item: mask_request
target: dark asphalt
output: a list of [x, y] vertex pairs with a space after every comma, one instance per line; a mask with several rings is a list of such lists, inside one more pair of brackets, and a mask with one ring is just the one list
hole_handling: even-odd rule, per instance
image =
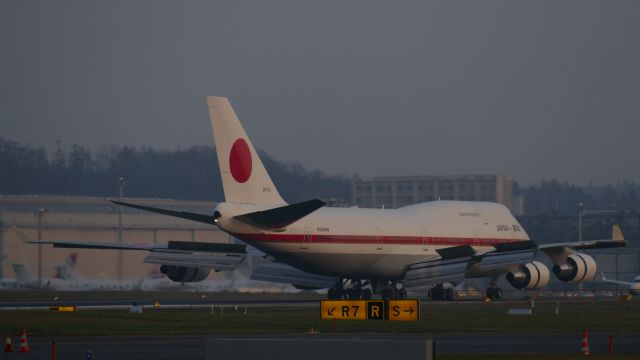
[[[514, 334], [505, 333], [479, 334], [460, 333], [434, 334], [395, 334], [330, 334], [270, 335], [220, 336], [219, 339], [227, 339], [242, 346], [244, 339], [285, 339], [293, 341], [320, 341], [339, 338], [343, 339], [388, 342], [390, 346], [397, 347], [410, 342], [424, 341], [429, 336], [436, 341], [437, 353], [559, 353], [574, 354], [580, 351], [581, 334], [550, 333]], [[55, 339], [44, 337], [29, 337], [29, 343], [31, 352], [27, 354], [13, 353], [0, 353], [1, 359], [51, 359], [51, 341], [56, 341], [58, 359], [86, 359], [86, 351], [92, 351], [94, 360], [128, 359], [153, 360], [173, 359], [200, 360], [204, 357], [205, 339], [210, 336], [154, 336], [102, 337], [60, 337]], [[614, 352], [640, 354], [640, 333], [614, 334]], [[608, 333], [591, 333], [589, 338], [592, 353], [606, 353], [608, 349]], [[245, 357], [253, 359], [265, 357], [257, 347], [251, 356]], [[14, 337], [15, 351], [18, 346], [18, 338]]]
[[[78, 307], [107, 307], [112, 306], [116, 307], [131, 306], [134, 301], [139, 305], [148, 306], [152, 306], [156, 301], [148, 300], [142, 300], [138, 301], [130, 299], [123, 300], [119, 299], [89, 300], [73, 299], [75, 300], [62, 301], [58, 302], [50, 300], [1, 301], [0, 302], [0, 309], [13, 309], [48, 308], [49, 306], [66, 305], [74, 305]], [[244, 299], [240, 298], [234, 299], [213, 299], [195, 300], [191, 299], [183, 300], [160, 300], [161, 306], [181, 306], [185, 307], [194, 306], [227, 305], [270, 305], [274, 306], [289, 305], [317, 305], [320, 300], [314, 299], [297, 299], [293, 297], [288, 299], [258, 298], [252, 298]]]

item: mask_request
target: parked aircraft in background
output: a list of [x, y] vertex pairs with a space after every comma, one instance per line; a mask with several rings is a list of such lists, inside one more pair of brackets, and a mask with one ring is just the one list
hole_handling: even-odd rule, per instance
[[604, 273], [601, 272], [601, 277], [602, 281], [622, 285], [624, 285], [628, 287], [630, 293], [636, 296], [640, 296], [640, 275], [635, 276], [631, 282], [615, 280], [610, 280], [605, 277]]
[[[60, 291], [130, 291], [139, 289], [140, 285], [140, 280], [128, 280], [122, 281], [106, 279], [86, 279], [80, 276], [66, 263], [55, 265], [59, 277], [47, 278], [42, 278], [42, 289], [46, 289]], [[26, 264], [22, 262], [15, 262], [11, 264], [16, 276], [16, 284], [18, 288], [29, 289], [39, 289], [40, 285], [37, 278]]]
[[[370, 298], [373, 293], [380, 293], [383, 298], [404, 298], [407, 288], [426, 288], [442, 282], [458, 282], [466, 278], [487, 277], [492, 279], [491, 294], [500, 294], [495, 285], [499, 276], [505, 275], [510, 285], [518, 289], [537, 289], [548, 285], [551, 271], [543, 263], [532, 260], [538, 251], [546, 253], [554, 264], [552, 271], [558, 279], [567, 282], [592, 281], [597, 271], [595, 259], [579, 250], [623, 246], [625, 242], [619, 227], [614, 225], [611, 239], [538, 245], [531, 240], [524, 229], [506, 207], [497, 203], [462, 201], [438, 201], [416, 204], [393, 209], [329, 208], [319, 199], [288, 205], [279, 194], [227, 99], [218, 97], [207, 97], [208, 105], [226, 202], [219, 203], [212, 215], [177, 211], [115, 201], [116, 204], [218, 226], [222, 230], [265, 253], [265, 261], [254, 270], [251, 276], [255, 279], [292, 284], [299, 288], [328, 288], [328, 298]], [[170, 242], [166, 244], [137, 244], [55, 241], [32, 242], [60, 247], [142, 250], [149, 251], [145, 261], [161, 265], [161, 271], [176, 282], [197, 282], [205, 279], [211, 270], [232, 270], [246, 258], [246, 248], [241, 245], [183, 242]]]
[[[15, 284], [18, 288], [35, 289], [39, 288], [38, 279], [24, 262], [14, 262], [10, 264], [15, 274]], [[49, 280], [47, 279], [43, 279], [43, 284]]]

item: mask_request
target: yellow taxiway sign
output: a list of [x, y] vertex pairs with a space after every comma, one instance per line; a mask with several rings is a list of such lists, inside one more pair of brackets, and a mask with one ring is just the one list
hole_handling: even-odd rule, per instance
[[321, 319], [328, 320], [336, 319], [343, 320], [367, 320], [366, 301], [364, 300], [340, 300], [336, 301], [332, 300], [327, 300], [325, 301], [321, 301]]
[[388, 303], [388, 319], [398, 321], [418, 321], [420, 318], [420, 311], [419, 300], [415, 299], [413, 300], [390, 300]]
[[404, 321], [418, 321], [420, 317], [420, 311], [419, 300], [391, 300], [387, 302], [383, 300], [323, 300], [320, 307], [321, 315], [321, 319], [326, 320], [338, 319], [339, 320], [381, 320]]

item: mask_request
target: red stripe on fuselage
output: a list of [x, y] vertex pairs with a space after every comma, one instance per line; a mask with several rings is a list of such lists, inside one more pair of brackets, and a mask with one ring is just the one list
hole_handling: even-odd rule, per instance
[[378, 244], [417, 245], [447, 245], [451, 246], [470, 245], [477, 245], [488, 246], [498, 244], [511, 243], [528, 240], [499, 238], [465, 238], [443, 237], [391, 236], [351, 235], [331, 235], [315, 234], [311, 235], [295, 234], [253, 234], [246, 233], [242, 234], [233, 234], [235, 237], [249, 241], [264, 242], [295, 243], [328, 243], [351, 244]]

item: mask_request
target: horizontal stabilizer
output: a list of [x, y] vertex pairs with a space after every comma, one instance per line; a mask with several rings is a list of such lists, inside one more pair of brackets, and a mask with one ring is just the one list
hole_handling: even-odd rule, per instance
[[236, 216], [233, 218], [248, 224], [262, 229], [273, 230], [281, 229], [297, 221], [327, 204], [319, 199], [315, 199], [299, 203], [288, 205], [267, 210], [254, 212]]
[[165, 209], [146, 206], [134, 204], [111, 200], [112, 203], [137, 209], [152, 212], [175, 217], [181, 218], [198, 222], [210, 224], [214, 224], [214, 219], [212, 215], [207, 215], [188, 212], [180, 211], [176, 211]]

